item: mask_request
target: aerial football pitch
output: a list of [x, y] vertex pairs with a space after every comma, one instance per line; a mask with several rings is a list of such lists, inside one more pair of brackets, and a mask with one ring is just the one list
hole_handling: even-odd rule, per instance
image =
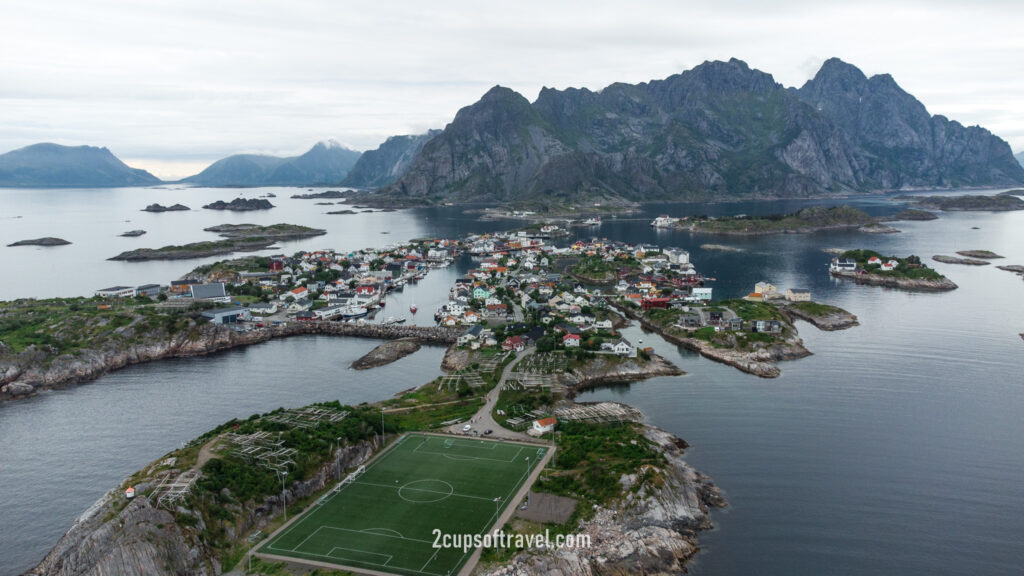
[[473, 552], [458, 548], [434, 548], [438, 529], [441, 534], [483, 534], [493, 527], [503, 510], [516, 504], [514, 496], [545, 456], [548, 448], [488, 440], [415, 434], [409, 434], [402, 437], [361, 472], [351, 476], [311, 506], [305, 513], [268, 540], [256, 553], [338, 566], [413, 576], [455, 576]]

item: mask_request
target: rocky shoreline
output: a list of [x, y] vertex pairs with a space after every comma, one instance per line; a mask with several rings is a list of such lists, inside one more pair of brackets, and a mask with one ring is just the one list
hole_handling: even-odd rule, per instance
[[90, 350], [80, 350], [73, 354], [54, 355], [39, 349], [29, 349], [11, 358], [0, 358], [0, 401], [14, 400], [27, 397], [42, 389], [61, 388], [94, 380], [107, 373], [131, 365], [171, 358], [205, 355], [233, 348], [265, 342], [272, 339], [303, 335], [330, 335], [385, 339], [406, 339], [425, 344], [447, 345], [455, 342], [461, 330], [444, 327], [386, 326], [368, 324], [333, 322], [292, 322], [285, 325], [267, 327], [239, 333], [222, 326], [205, 324], [169, 337], [147, 339], [136, 345]]
[[[222, 574], [222, 567], [201, 536], [206, 526], [200, 513], [187, 507], [187, 502], [180, 503], [173, 512], [156, 506], [144, 497], [135, 498], [121, 508], [117, 505], [124, 502], [123, 487], [117, 487], [106, 494], [77, 519], [42, 561], [25, 575], [34, 576], [119, 576], [124, 574], [214, 576]], [[374, 452], [372, 443], [364, 441], [338, 449], [338, 460], [327, 463], [307, 480], [290, 484], [285, 494], [290, 503], [317, 493], [338, 480], [337, 471], [361, 465], [370, 459]], [[257, 529], [263, 529], [282, 512], [280, 495], [268, 496], [253, 508], [233, 503], [229, 511], [241, 521], [232, 528], [234, 534], [245, 534]], [[154, 481], [153, 477], [162, 464], [157, 460], [143, 470], [143, 479], [135, 486], [140, 492]], [[190, 519], [187, 524], [179, 521], [184, 518]]]
[[866, 273], [862, 274], [854, 271], [838, 270], [830, 270], [831, 276], [852, 280], [859, 284], [873, 285], [912, 291], [935, 292], [950, 291], [959, 287], [945, 276], [939, 280], [916, 279], [888, 276]]
[[575, 390], [580, 391], [593, 387], [610, 384], [636, 382], [656, 377], [685, 375], [686, 373], [666, 359], [656, 354], [650, 354], [650, 360], [642, 361], [631, 358], [620, 362], [610, 363], [606, 357], [599, 355], [571, 374], [565, 374], [565, 382]]
[[652, 426], [644, 426], [644, 436], [660, 448], [667, 460], [661, 470], [664, 481], [652, 488], [650, 484], [644, 484], [634, 492], [639, 474], [623, 475], [620, 481], [625, 497], [611, 505], [597, 508], [589, 519], [582, 522], [576, 532], [590, 536], [590, 546], [585, 548], [529, 549], [517, 554], [511, 561], [495, 567], [479, 567], [476, 572], [481, 576], [587, 576], [637, 574], [660, 575], [687, 573], [686, 564], [699, 549], [697, 533], [713, 528], [709, 510], [727, 506], [725, 498], [709, 478], [689, 466], [683, 458], [685, 441]]
[[795, 333], [783, 342], [763, 347], [753, 351], [739, 351], [734, 349], [718, 348], [706, 341], [677, 335], [664, 331], [661, 327], [633, 311], [623, 308], [619, 308], [624, 314], [638, 321], [643, 329], [658, 334], [667, 341], [698, 353], [708, 359], [734, 367], [743, 372], [766, 378], [777, 378], [782, 372], [774, 363], [779, 361], [800, 359], [813, 354], [804, 347], [795, 329], [791, 329]]
[[781, 309], [791, 319], [796, 318], [806, 321], [822, 331], [830, 331], [843, 330], [860, 325], [857, 316], [840, 309], [824, 314], [819, 315], [813, 314], [794, 306], [788, 306]]

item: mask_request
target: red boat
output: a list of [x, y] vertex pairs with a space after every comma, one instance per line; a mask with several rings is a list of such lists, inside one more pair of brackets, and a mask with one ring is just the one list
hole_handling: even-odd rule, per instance
[[413, 303], [410, 307], [410, 312], [414, 314], [417, 312], [417, 307]]

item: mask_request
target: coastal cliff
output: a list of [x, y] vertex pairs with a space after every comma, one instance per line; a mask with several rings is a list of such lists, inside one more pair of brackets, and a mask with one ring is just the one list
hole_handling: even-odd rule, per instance
[[45, 346], [30, 346], [19, 354], [6, 353], [0, 348], [0, 401], [25, 397], [40, 389], [56, 388], [93, 380], [107, 373], [130, 365], [170, 358], [204, 355], [232, 348], [265, 342], [271, 339], [302, 335], [331, 335], [386, 339], [407, 339], [430, 344], [449, 344], [455, 341], [459, 332], [457, 328], [405, 326], [384, 326], [369, 324], [330, 322], [297, 322], [239, 332], [220, 325], [192, 322], [188, 328], [170, 334], [162, 328], [133, 334], [134, 338], [104, 341], [100, 346], [59, 353]]
[[[647, 426], [642, 434], [655, 445], [665, 457], [664, 464], [656, 470], [639, 470], [634, 474], [625, 474], [618, 480], [624, 496], [610, 505], [600, 507], [576, 529], [576, 533], [591, 536], [591, 545], [585, 548], [531, 549], [523, 551], [502, 566], [484, 567], [476, 572], [482, 576], [588, 576], [630, 574], [664, 575], [685, 573], [687, 561], [699, 550], [697, 533], [712, 527], [709, 509], [726, 506], [726, 501], [710, 479], [688, 465], [683, 458], [684, 441], [659, 429]], [[661, 483], [640, 482], [641, 474], [660, 474]]]

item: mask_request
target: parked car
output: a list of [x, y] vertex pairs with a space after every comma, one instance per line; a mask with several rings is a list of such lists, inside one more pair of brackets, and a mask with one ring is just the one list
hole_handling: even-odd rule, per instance
[[472, 428], [473, 427], [469, 424], [467, 424], [462, 428], [463, 432], [469, 432]]
[[487, 429], [486, 431], [485, 429], [484, 435], [489, 435], [493, 433], [493, 430], [489, 429]]

